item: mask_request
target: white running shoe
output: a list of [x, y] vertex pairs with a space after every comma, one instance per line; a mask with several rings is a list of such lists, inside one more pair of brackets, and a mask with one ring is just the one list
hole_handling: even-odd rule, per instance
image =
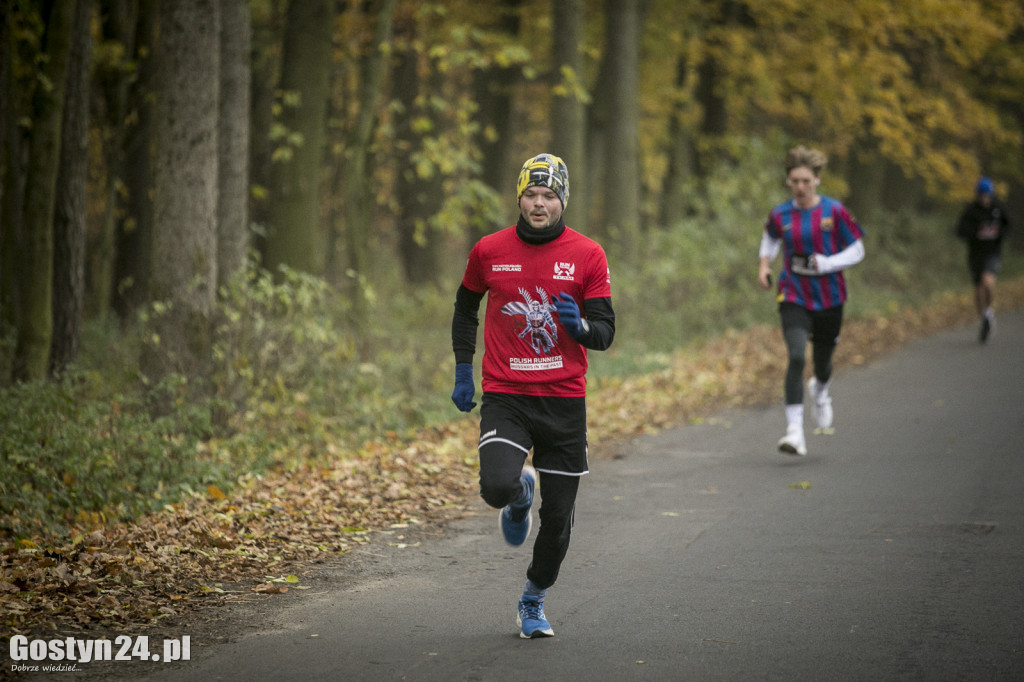
[[778, 447], [781, 452], [793, 455], [805, 456], [807, 453], [806, 443], [803, 428], [795, 423], [787, 427], [786, 435], [779, 440]]
[[816, 423], [818, 428], [823, 431], [831, 429], [833, 421], [833, 415], [832, 401], [828, 391], [827, 386], [823, 386], [813, 375], [808, 382], [808, 391], [811, 397], [811, 408], [812, 416]]
[[982, 321], [979, 339], [981, 343], [985, 343], [995, 331], [995, 317], [992, 309], [988, 308], [982, 316]]

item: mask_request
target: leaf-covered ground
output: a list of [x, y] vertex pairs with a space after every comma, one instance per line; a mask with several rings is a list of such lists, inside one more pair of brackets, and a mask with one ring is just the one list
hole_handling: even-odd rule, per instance
[[[461, 514], [476, 497], [476, 415], [418, 433], [415, 439], [384, 438], [355, 452], [325, 456], [321, 464], [298, 471], [245, 476], [230, 496], [214, 488], [136, 522], [83, 528], [67, 543], [43, 537], [0, 548], [0, 613], [3, 640], [17, 633], [47, 637], [75, 636], [112, 631], [140, 634], [176, 628], [230, 602], [303, 588], [303, 578], [361, 546], [385, 543], [400, 547], [420, 529], [434, 526]], [[705, 345], [676, 353], [670, 368], [654, 374], [603, 383], [591, 392], [588, 408], [593, 457], [599, 458], [609, 442], [684, 424], [727, 408], [775, 403], [779, 398], [786, 356], [778, 327], [766, 326], [727, 334]], [[968, 297], [946, 294], [919, 310], [894, 310], [876, 317], [847, 320], [835, 359], [840, 376], [844, 367], [865, 363], [915, 338], [976, 319]], [[999, 303], [1004, 309], [1024, 305], [1024, 281], [999, 285]]]

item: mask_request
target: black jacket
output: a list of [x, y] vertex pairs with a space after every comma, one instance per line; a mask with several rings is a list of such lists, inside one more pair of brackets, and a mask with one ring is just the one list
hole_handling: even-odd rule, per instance
[[1005, 207], [999, 200], [993, 198], [987, 208], [976, 200], [968, 204], [963, 211], [956, 226], [956, 236], [966, 242], [972, 252], [983, 251], [990, 253], [999, 253], [1002, 242], [1010, 231], [1010, 224]]

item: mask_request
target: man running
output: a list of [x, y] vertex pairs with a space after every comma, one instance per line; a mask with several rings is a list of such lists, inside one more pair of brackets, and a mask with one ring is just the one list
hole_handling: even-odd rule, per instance
[[974, 297], [976, 308], [981, 318], [979, 337], [980, 343], [985, 343], [994, 330], [995, 318], [993, 305], [996, 280], [1001, 264], [1001, 253], [1002, 243], [1010, 228], [1010, 222], [1004, 205], [995, 197], [993, 181], [986, 177], [978, 179], [975, 189], [975, 199], [965, 207], [957, 223], [956, 235], [968, 244], [968, 266], [974, 289]]
[[[524, 162], [517, 181], [517, 198], [520, 214], [517, 224], [482, 238], [473, 248], [456, 299], [452, 327], [452, 341], [456, 364], [453, 403], [465, 413], [475, 407], [473, 369], [479, 305], [486, 292], [479, 453], [481, 498], [500, 511], [499, 521], [504, 540], [515, 547], [525, 543], [532, 526], [531, 507], [539, 475], [540, 523], [517, 612], [521, 638], [531, 638], [555, 635], [543, 609], [546, 592], [555, 582], [569, 545], [579, 481], [588, 472], [586, 406], [587, 350], [604, 350], [611, 345], [615, 330], [608, 263], [601, 245], [566, 226], [563, 217], [569, 196], [568, 170], [561, 158], [542, 153]], [[525, 465], [531, 449], [533, 466]]]
[[804, 399], [803, 378], [808, 340], [812, 346], [813, 373], [808, 382], [812, 412], [819, 430], [831, 430], [834, 415], [830, 390], [832, 378], [832, 357], [840, 334], [847, 291], [843, 270], [860, 262], [865, 256], [861, 227], [839, 201], [818, 193], [817, 189], [827, 158], [821, 151], [799, 146], [787, 152], [785, 163], [786, 179], [792, 198], [772, 209], [765, 224], [759, 254], [759, 282], [766, 290], [771, 288], [772, 262], [781, 250], [783, 254], [783, 267], [778, 279], [779, 312], [789, 360], [784, 382], [786, 433], [778, 442], [780, 452], [802, 456], [808, 454], [804, 429]]

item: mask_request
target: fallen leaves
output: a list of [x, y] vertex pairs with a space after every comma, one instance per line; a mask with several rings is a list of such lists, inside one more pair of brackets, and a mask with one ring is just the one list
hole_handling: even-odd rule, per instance
[[476, 475], [461, 452], [476, 450], [475, 423], [467, 420], [422, 432], [415, 443], [405, 443], [400, 458], [385, 444], [368, 444], [347, 459], [295, 471], [243, 476], [233, 493], [216, 495], [211, 488], [136, 522], [73, 531], [71, 539], [63, 542], [50, 538], [13, 542], [0, 551], [0, 611], [8, 631], [27, 633], [74, 633], [92, 627], [142, 627], [253, 593], [279, 595], [300, 588], [300, 571], [372, 542], [457, 513], [474, 489]]

